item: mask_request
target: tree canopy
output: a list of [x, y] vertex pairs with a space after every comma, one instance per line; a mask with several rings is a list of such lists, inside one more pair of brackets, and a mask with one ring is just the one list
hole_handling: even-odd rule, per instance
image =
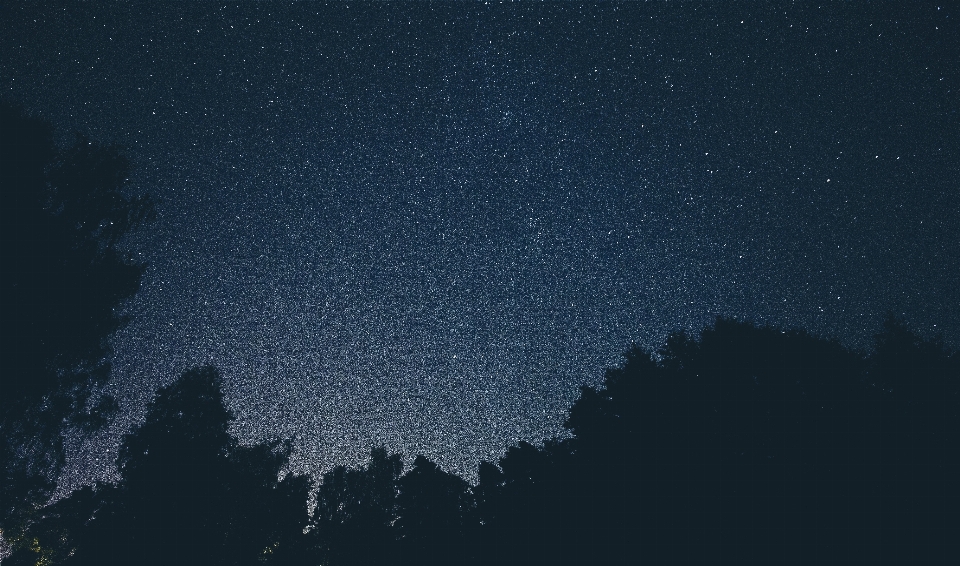
[[0, 348], [0, 468], [3, 474], [0, 491], [0, 525], [8, 534], [33, 510], [47, 501], [63, 462], [63, 428], [89, 431], [105, 424], [117, 407], [115, 401], [101, 390], [110, 373], [110, 338], [125, 321], [120, 306], [137, 292], [146, 265], [122, 250], [120, 240], [152, 215], [153, 205], [148, 195], [134, 193], [126, 186], [130, 164], [117, 147], [96, 144], [79, 135], [72, 145], [63, 149], [54, 142], [54, 127], [14, 104], [0, 101], [0, 231], [3, 240], [0, 285], [3, 337]]
[[405, 471], [402, 456], [375, 447], [364, 466], [337, 466], [317, 479], [312, 516], [307, 513], [308, 478], [284, 473], [291, 446], [281, 441], [242, 447], [230, 433], [231, 414], [224, 404], [221, 375], [212, 367], [193, 368], [156, 393], [143, 423], [125, 437], [118, 459], [119, 482], [87, 487], [42, 510], [20, 537], [10, 564], [100, 564], [118, 561], [139, 563], [371, 565], [442, 564], [539, 564], [814, 563], [943, 564], [956, 562], [960, 512], [960, 357], [937, 341], [918, 336], [891, 316], [877, 335], [869, 355], [811, 335], [722, 318], [696, 336], [674, 333], [657, 352], [634, 346], [619, 366], [608, 369], [601, 385], [583, 387], [566, 420], [569, 437], [511, 446], [496, 463], [480, 462], [477, 485], [471, 485], [420, 454]]
[[241, 447], [228, 431], [232, 416], [223, 404], [222, 379], [214, 367], [192, 368], [170, 385], [160, 389], [149, 406], [145, 422], [125, 437], [117, 463], [121, 478], [116, 485], [101, 485], [84, 489], [44, 510], [43, 517], [11, 560], [14, 564], [38, 561], [38, 555], [58, 558], [68, 564], [101, 564], [117, 562], [144, 564], [243, 564], [286, 563], [296, 557], [307, 521], [306, 502], [310, 482], [304, 477], [283, 473], [289, 456], [289, 446], [280, 442]]

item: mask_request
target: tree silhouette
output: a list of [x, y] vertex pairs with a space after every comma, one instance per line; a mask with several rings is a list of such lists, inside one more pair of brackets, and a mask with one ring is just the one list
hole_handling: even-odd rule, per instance
[[784, 331], [721, 318], [698, 337], [674, 333], [656, 355], [639, 347], [627, 351], [623, 366], [608, 369], [601, 387], [583, 387], [566, 423], [574, 437], [538, 447], [523, 443], [509, 450], [497, 466], [482, 462], [475, 494], [482, 521], [481, 539], [486, 562], [617, 563], [811, 563], [815, 562], [950, 563], [960, 557], [954, 542], [960, 530], [958, 483], [960, 473], [960, 365], [941, 343], [920, 338], [895, 319], [887, 320], [869, 357], [799, 331]]
[[118, 462], [121, 479], [115, 487], [85, 488], [45, 510], [44, 519], [28, 533], [32, 548], [21, 549], [13, 560], [36, 559], [36, 555], [63, 556], [66, 564], [136, 563], [141, 564], [246, 564], [283, 563], [298, 558], [303, 547], [302, 532], [307, 522], [306, 499], [309, 486], [306, 478], [280, 475], [289, 455], [289, 447], [281, 443], [243, 447], [227, 432], [232, 416], [223, 403], [220, 376], [215, 369], [207, 367], [188, 370], [175, 383], [160, 389], [149, 406], [145, 422], [125, 437]]
[[59, 564], [68, 563], [76, 548], [87, 540], [89, 519], [95, 516], [104, 505], [104, 501], [110, 500], [115, 486], [99, 484], [95, 486], [85, 486], [63, 499], [38, 511], [24, 536], [26, 540], [17, 545], [13, 555], [5, 558], [3, 564], [11, 566], [34, 566], [38, 564]]
[[126, 547], [122, 555], [135, 562], [168, 563], [191, 555], [198, 560], [212, 560], [225, 551], [225, 524], [221, 506], [227, 502], [228, 456], [235, 445], [227, 430], [232, 417], [222, 402], [220, 377], [211, 367], [187, 372], [175, 383], [158, 391], [156, 399], [150, 405], [145, 423], [125, 437], [118, 460], [124, 506], [114, 511], [122, 521], [110, 530], [121, 529], [124, 534], [120, 539]]
[[960, 530], [960, 490], [956, 479], [960, 474], [960, 355], [948, 353], [940, 341], [921, 338], [909, 330], [902, 320], [888, 315], [881, 331], [876, 335], [874, 351], [868, 360], [867, 380], [880, 388], [881, 457], [883, 505], [881, 511], [883, 550], [887, 560], [902, 563], [937, 563], [945, 558], [944, 549], [952, 549], [951, 559], [955, 562], [960, 556], [956, 543]]
[[420, 455], [404, 476], [401, 457], [376, 447], [364, 467], [337, 467], [324, 474], [316, 495], [316, 509], [305, 536], [307, 479], [281, 475], [291, 448], [282, 442], [240, 447], [228, 431], [231, 416], [223, 404], [220, 377], [212, 368], [194, 368], [157, 393], [143, 424], [125, 438], [119, 459], [120, 483], [88, 487], [40, 511], [10, 564], [166, 563], [275, 564], [316, 563], [328, 565], [488, 563], [529, 564], [823, 563], [955, 564], [960, 511], [960, 358], [937, 341], [921, 338], [892, 317], [876, 337], [874, 351], [866, 355], [809, 335], [720, 318], [697, 337], [674, 333], [657, 353], [632, 347], [621, 366], [609, 369], [601, 386], [583, 388], [565, 423], [573, 436], [537, 446], [524, 442], [509, 448], [496, 464], [481, 462], [475, 488]]
[[53, 127], [9, 102], [0, 102], [0, 229], [3, 238], [2, 319], [4, 341], [0, 347], [0, 365], [4, 376], [0, 383], [0, 466], [4, 475], [0, 487], [0, 526], [8, 539], [15, 539], [35, 510], [46, 503], [63, 462], [63, 427], [91, 430], [104, 424], [117, 406], [111, 397], [102, 395], [99, 388], [109, 377], [109, 338], [125, 321], [116, 308], [137, 291], [144, 266], [119, 250], [119, 240], [151, 215], [153, 206], [146, 196], [131, 196], [125, 186], [129, 164], [116, 147], [100, 146], [80, 137], [71, 147], [61, 150], [53, 141]]
[[234, 446], [228, 458], [225, 501], [221, 511], [228, 519], [224, 545], [225, 551], [219, 558], [223, 564], [286, 564], [298, 562], [306, 558], [303, 531], [310, 518], [307, 513], [306, 498], [310, 488], [309, 477], [285, 474], [283, 479], [278, 479], [290, 455], [290, 443], [274, 442], [252, 446]]
[[563, 481], [569, 470], [569, 463], [565, 459], [566, 444], [548, 443], [542, 448], [521, 441], [518, 446], [511, 447], [499, 461], [499, 467], [483, 461], [479, 470], [479, 483], [475, 491], [481, 499], [477, 503], [481, 521], [481, 555], [485, 563], [504, 563], [517, 564], [563, 562], [572, 557], [563, 555], [574, 542], [566, 536], [573, 535], [582, 542], [582, 533], [563, 528], [576, 514], [572, 508], [578, 504], [580, 486], [568, 485]]
[[[798, 562], [848, 561], [935, 563], [950, 554], [949, 536], [960, 531], [953, 502], [958, 502], [956, 482], [948, 478], [960, 476], [956, 355], [949, 355], [938, 343], [920, 339], [896, 321], [887, 321], [870, 358], [843, 348], [836, 342], [720, 318], [696, 340], [682, 334], [671, 336], [657, 357], [638, 348], [628, 352], [624, 366], [610, 370], [601, 388], [585, 388], [566, 422], [574, 434], [573, 474], [580, 474], [572, 499], [591, 504], [590, 522], [608, 535], [599, 547], [608, 551], [607, 562], [639, 557], [647, 561]], [[590, 524], [575, 528], [589, 533]]]
[[397, 499], [398, 517], [395, 525], [403, 564], [466, 564], [476, 562], [477, 557], [471, 543], [475, 540], [478, 523], [475, 510], [475, 501], [469, 484], [457, 476], [447, 473], [420, 454], [415, 460], [413, 467], [399, 481], [399, 491]]
[[368, 465], [351, 470], [341, 465], [324, 474], [318, 491], [312, 531], [313, 545], [319, 561], [332, 566], [397, 563], [398, 559], [392, 526], [396, 518], [397, 483], [403, 468], [400, 455], [388, 455], [385, 448], [372, 449]]

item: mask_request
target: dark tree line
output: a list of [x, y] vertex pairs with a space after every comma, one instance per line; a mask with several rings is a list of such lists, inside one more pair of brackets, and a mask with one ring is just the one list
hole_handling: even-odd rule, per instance
[[241, 447], [227, 431], [232, 416], [223, 404], [220, 376], [215, 369], [207, 367], [187, 371], [174, 384], [160, 389], [148, 408], [146, 421], [125, 437], [117, 464], [122, 479], [115, 484], [101, 484], [84, 488], [43, 509], [26, 536], [27, 540], [8, 560], [13, 564], [177, 564], [257, 564], [268, 558], [282, 562], [298, 542], [307, 519], [306, 500], [310, 484], [307, 478], [281, 474], [289, 453], [289, 446], [281, 442]]
[[875, 351], [867, 357], [800, 332], [785, 332], [721, 318], [698, 338], [676, 333], [657, 354], [636, 348], [628, 352], [623, 366], [609, 370], [601, 387], [584, 387], [566, 422], [572, 437], [535, 446], [524, 442], [510, 448], [496, 464], [481, 462], [478, 485], [471, 485], [420, 455], [405, 472], [401, 456], [377, 447], [363, 467], [330, 469], [318, 483], [312, 516], [307, 513], [309, 479], [283, 473], [290, 448], [282, 442], [242, 447], [227, 432], [232, 416], [223, 404], [220, 377], [213, 368], [192, 369], [157, 394], [142, 425], [126, 437], [118, 461], [119, 483], [85, 488], [43, 510], [10, 564], [35, 564], [41, 556], [51, 564], [163, 563], [364, 565], [369, 564], [513, 564], [838, 563], [955, 564], [960, 536], [960, 359], [935, 341], [922, 340], [892, 318], [877, 337]]
[[63, 429], [88, 433], [105, 424], [116, 408], [115, 401], [101, 390], [109, 375], [110, 337], [125, 321], [117, 309], [138, 290], [145, 265], [120, 250], [120, 240], [152, 215], [152, 203], [146, 195], [133, 194], [126, 185], [129, 164], [117, 147], [97, 145], [80, 136], [66, 148], [56, 145], [52, 126], [12, 103], [0, 100], [0, 232], [3, 244], [0, 265], [0, 301], [3, 335], [0, 346], [0, 528], [9, 538], [29, 524], [31, 514], [48, 501], [63, 462]]
[[915, 334], [893, 317], [885, 322], [869, 355], [848, 350], [837, 342], [721, 318], [697, 336], [673, 334], [657, 352], [631, 348], [620, 367], [609, 369], [599, 387], [583, 387], [566, 420], [568, 438], [510, 447], [496, 463], [480, 462], [476, 486], [448, 473], [421, 455], [405, 471], [402, 456], [376, 447], [363, 467], [330, 469], [313, 487], [309, 478], [285, 473], [291, 446], [281, 441], [245, 447], [228, 433], [233, 416], [224, 404], [221, 377], [213, 367], [193, 368], [156, 393], [143, 422], [122, 440], [116, 483], [88, 486], [52, 504], [47, 503], [62, 457], [63, 427], [93, 428], [112, 404], [97, 392], [107, 374], [108, 338], [121, 322], [115, 307], [135, 292], [143, 266], [119, 254], [117, 241], [149, 213], [149, 202], [121, 191], [127, 167], [117, 151], [80, 141], [68, 150], [57, 149], [49, 126], [5, 105], [3, 119], [4, 263], [14, 269], [3, 280], [3, 394], [0, 398], [3, 468], [1, 529], [13, 552], [3, 564], [296, 564], [332, 566], [478, 564], [801, 564], [814, 563], [957, 564], [960, 557], [960, 355]]

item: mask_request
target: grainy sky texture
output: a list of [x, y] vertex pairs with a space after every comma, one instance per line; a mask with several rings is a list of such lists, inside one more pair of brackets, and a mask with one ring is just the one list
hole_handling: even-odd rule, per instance
[[151, 263], [141, 291], [129, 307], [132, 323], [117, 336], [113, 388], [124, 416], [108, 433], [72, 448], [70, 485], [108, 474], [120, 433], [140, 416], [154, 391], [193, 364], [213, 363], [223, 371], [240, 439], [295, 438], [294, 469], [316, 473], [337, 463], [356, 464], [377, 443], [411, 457], [419, 452], [468, 477], [512, 443], [557, 435], [581, 383], [595, 384], [632, 341], [656, 348], [670, 331], [699, 330], [718, 314], [806, 330], [866, 349], [887, 310], [901, 315], [920, 332], [960, 346], [960, 36], [956, 3], [812, 2], [482, 3], [70, 3], [5, 2], [0, 9], [0, 92], [52, 121], [66, 135], [77, 129], [98, 141], [122, 143], [136, 168], [130, 185], [157, 195], [159, 218], [128, 242]]

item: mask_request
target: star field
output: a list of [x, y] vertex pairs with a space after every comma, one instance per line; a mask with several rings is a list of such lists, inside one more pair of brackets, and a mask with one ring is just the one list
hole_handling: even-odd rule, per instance
[[212, 363], [222, 370], [240, 439], [293, 438], [295, 470], [313, 472], [363, 460], [372, 445], [432, 458], [444, 468], [472, 478], [479, 459], [492, 459], [517, 440], [539, 441], [558, 434], [581, 384], [595, 384], [632, 341], [655, 349], [672, 330], [699, 330], [718, 314], [807, 330], [865, 349], [887, 311], [901, 315], [918, 331], [960, 346], [960, 134], [956, 8], [932, 3], [906, 8], [897, 3], [803, 5], [699, 3], [552, 4], [420, 3], [265, 3], [234, 6], [128, 4], [47, 6], [21, 4], [0, 8], [7, 32], [0, 41], [0, 89], [52, 121], [64, 135], [78, 129], [97, 141], [121, 143], [135, 164], [131, 185], [157, 195], [159, 217], [126, 244], [150, 263], [141, 291], [128, 307], [132, 322], [116, 337], [113, 388], [124, 417], [99, 437], [72, 443], [69, 485], [108, 476], [120, 434], [141, 416], [155, 389], [194, 364]]

